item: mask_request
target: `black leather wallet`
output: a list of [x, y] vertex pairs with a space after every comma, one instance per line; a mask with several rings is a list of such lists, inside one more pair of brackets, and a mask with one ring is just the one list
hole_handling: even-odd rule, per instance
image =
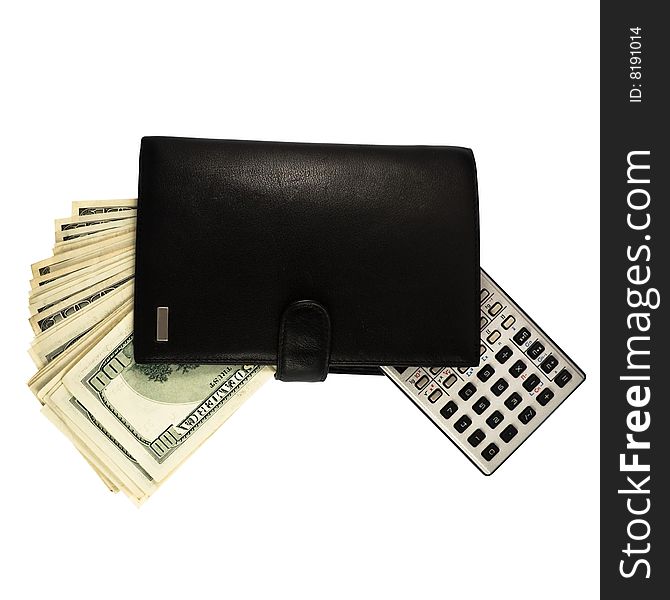
[[380, 365], [471, 366], [479, 360], [479, 249], [476, 169], [471, 149], [456, 147], [343, 145], [145, 137], [141, 145], [136, 250], [134, 349], [136, 362], [251, 364], [277, 364], [277, 378], [286, 381], [323, 381], [329, 372], [378, 373]]

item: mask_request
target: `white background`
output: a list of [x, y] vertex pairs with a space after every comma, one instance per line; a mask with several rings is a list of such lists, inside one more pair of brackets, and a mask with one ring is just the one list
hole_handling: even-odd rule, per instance
[[[572, 1], [550, 6], [535, 2], [344, 2], [333, 2], [145, 3], [16, 2], [1, 16], [2, 86], [2, 376], [3, 380], [0, 586], [8, 598], [170, 597], [285, 598], [593, 598], [598, 594], [598, 43], [597, 2]], [[26, 351], [31, 338], [26, 305], [30, 264], [50, 254], [54, 218], [69, 215], [71, 199], [134, 197], [140, 136], [153, 134], [321, 142], [464, 145], [475, 149], [481, 201], [482, 265], [588, 373], [588, 380], [492, 478], [483, 477], [386, 378], [331, 376], [324, 385], [268, 383], [141, 509], [106, 491], [67, 440], [44, 418], [25, 384], [34, 369]]]

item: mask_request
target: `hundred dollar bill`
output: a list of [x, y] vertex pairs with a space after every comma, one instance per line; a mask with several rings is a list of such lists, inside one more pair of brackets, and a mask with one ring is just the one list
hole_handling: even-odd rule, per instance
[[31, 304], [36, 298], [49, 297], [53, 294], [57, 294], [65, 290], [70, 290], [75, 286], [89, 277], [93, 277], [98, 273], [108, 268], [112, 268], [117, 265], [122, 261], [128, 260], [134, 262], [134, 252], [132, 247], [125, 251], [110, 257], [101, 257], [98, 262], [87, 266], [73, 272], [61, 275], [54, 279], [31, 289]]
[[62, 385], [62, 378], [69, 368], [79, 360], [119, 323], [120, 319], [131, 311], [132, 302], [128, 301], [37, 372], [28, 383], [31, 390], [43, 405], [43, 412], [66, 435], [89, 462], [104, 482], [112, 481], [115, 487], [123, 491], [135, 502], [141, 502], [153, 492], [157, 486], [132, 458], [127, 451], [102, 428], [72, 396]]
[[68, 251], [78, 249], [91, 248], [100, 243], [105, 243], [109, 241], [113, 241], [113, 238], [120, 237], [125, 235], [132, 234], [134, 239], [135, 229], [135, 224], [132, 223], [128, 225], [98, 232], [76, 238], [66, 240], [55, 243], [53, 247], [53, 255], [57, 256]]
[[35, 263], [31, 267], [34, 278], [46, 275], [63, 269], [67, 267], [71, 264], [79, 263], [90, 258], [111, 255], [114, 251], [122, 248], [125, 249], [134, 245], [134, 237], [135, 233], [134, 230], [115, 237], [109, 237], [94, 244], [89, 247], [85, 246], [69, 249], [61, 253]]
[[[55, 234], [55, 243], [69, 240], [96, 233], [126, 226], [135, 226], [136, 220], [135, 216], [121, 218], [111, 219], [101, 219], [91, 221], [84, 223], [75, 223], [65, 222], [58, 224]], [[71, 219], [76, 219], [76, 217], [71, 217]]]
[[58, 281], [53, 285], [44, 286], [31, 291], [29, 298], [29, 306], [30, 314], [34, 315], [49, 309], [57, 304], [62, 302], [82, 291], [120, 273], [129, 269], [134, 272], [134, 256], [130, 255], [122, 260], [109, 261], [102, 259], [97, 268], [93, 269], [86, 268], [62, 285]]
[[127, 242], [123, 244], [116, 244], [113, 248], [109, 248], [108, 251], [101, 254], [91, 253], [83, 253], [76, 257], [58, 264], [53, 265], [53, 267], [46, 268], [46, 272], [33, 278], [30, 283], [32, 289], [40, 287], [59, 278], [81, 270], [87, 267], [97, 267], [102, 259], [109, 259], [121, 255], [126, 258], [134, 247], [133, 243]]
[[68, 369], [95, 346], [103, 337], [109, 333], [120, 320], [132, 311], [132, 301], [129, 300], [79, 338], [76, 343], [72, 344], [65, 350], [47, 364], [40, 368], [28, 381], [28, 386], [37, 398], [43, 403], [43, 398], [54, 390], [61, 382], [64, 375]]
[[124, 199], [122, 200], [94, 200], [74, 201], [72, 204], [72, 216], [81, 216], [102, 214], [115, 212], [126, 211], [137, 208], [137, 199]]
[[81, 291], [77, 291], [68, 298], [32, 315], [29, 321], [36, 335], [70, 317], [99, 300], [125, 283], [131, 281], [134, 277], [134, 269], [126, 269], [100, 282]]
[[63, 380], [65, 386], [98, 423], [132, 455], [153, 480], [161, 482], [228, 418], [242, 402], [272, 376], [272, 368], [252, 365], [224, 365], [164, 364], [136, 365], [133, 358], [132, 315], [128, 315], [66, 374]]
[[88, 454], [99, 458], [118, 485], [130, 498], [139, 503], [146, 499], [157, 489], [158, 485], [142, 468], [136, 460], [118, 440], [106, 430], [66, 388], [60, 384], [51, 395], [45, 398], [45, 404], [62, 420], [68, 424], [68, 428], [76, 438], [81, 439], [83, 444], [88, 450]]
[[80, 228], [84, 228], [105, 223], [111, 223], [125, 220], [137, 216], [137, 210], [134, 208], [124, 211], [119, 211], [102, 214], [96, 214], [80, 216], [71, 216], [55, 220], [55, 228], [56, 232], [60, 232], [71, 231]]
[[83, 335], [133, 297], [133, 280], [123, 284], [94, 303], [75, 313], [70, 317], [51, 327], [42, 332], [32, 341], [29, 353], [38, 368], [41, 368], [79, 340]]

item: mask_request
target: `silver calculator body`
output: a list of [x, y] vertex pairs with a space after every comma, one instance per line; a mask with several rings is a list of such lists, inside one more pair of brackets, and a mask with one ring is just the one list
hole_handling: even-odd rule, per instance
[[382, 366], [384, 372], [484, 474], [491, 475], [585, 379], [585, 374], [531, 318], [482, 269], [481, 273], [480, 320], [481, 337], [479, 366], [473, 367], [426, 366], [407, 367]]

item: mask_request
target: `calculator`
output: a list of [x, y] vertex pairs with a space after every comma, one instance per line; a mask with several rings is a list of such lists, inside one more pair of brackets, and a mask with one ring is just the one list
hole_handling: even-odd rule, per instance
[[484, 474], [491, 475], [585, 379], [585, 374], [492, 279], [482, 268], [481, 272], [480, 321], [481, 338], [479, 366], [473, 367], [403, 367], [383, 366], [382, 370]]

